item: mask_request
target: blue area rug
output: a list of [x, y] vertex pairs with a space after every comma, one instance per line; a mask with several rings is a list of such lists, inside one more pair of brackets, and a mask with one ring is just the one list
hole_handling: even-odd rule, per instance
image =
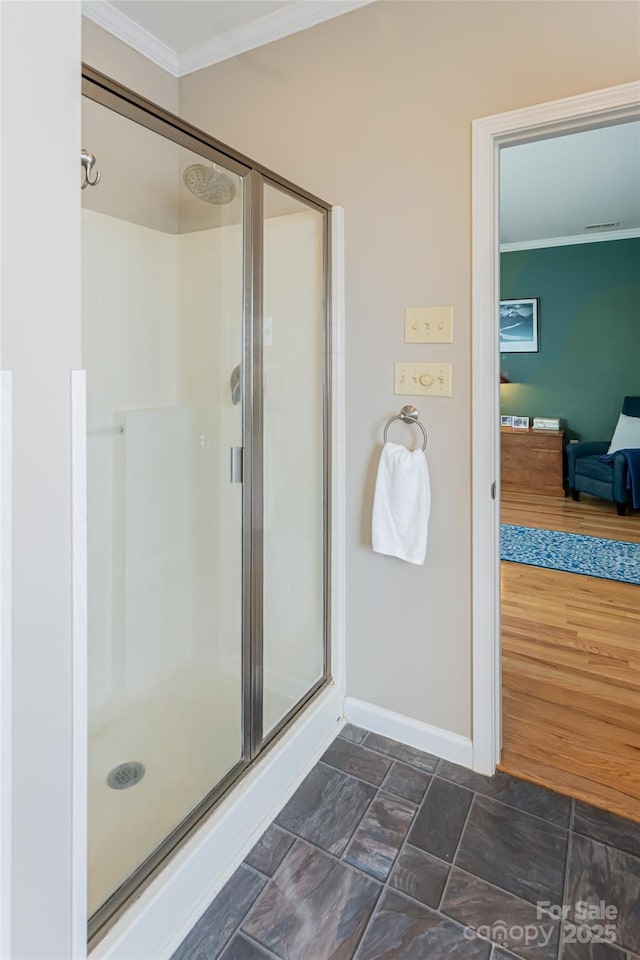
[[636, 584], [640, 584], [640, 544], [506, 524], [501, 524], [501, 560], [543, 567], [578, 574]]

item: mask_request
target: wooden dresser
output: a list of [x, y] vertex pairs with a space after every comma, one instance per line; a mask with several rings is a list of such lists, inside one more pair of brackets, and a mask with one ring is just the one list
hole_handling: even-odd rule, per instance
[[515, 491], [561, 497], [565, 495], [564, 481], [565, 475], [565, 430], [550, 431], [501, 427], [501, 486], [506, 491]]

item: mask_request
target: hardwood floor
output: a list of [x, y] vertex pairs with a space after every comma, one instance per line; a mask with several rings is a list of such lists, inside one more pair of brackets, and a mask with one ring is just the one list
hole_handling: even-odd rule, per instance
[[562, 531], [604, 538], [616, 539], [629, 542], [640, 542], [640, 510], [631, 511], [628, 506], [628, 516], [618, 517], [614, 503], [581, 494], [581, 501], [574, 501], [569, 498], [503, 493], [501, 500], [501, 520], [505, 523]]
[[[511, 563], [502, 563], [503, 717], [504, 745], [500, 769], [640, 822], [640, 586]], [[640, 511], [620, 519], [611, 505], [593, 500], [580, 501], [518, 496], [502, 498], [502, 521], [640, 543]]]

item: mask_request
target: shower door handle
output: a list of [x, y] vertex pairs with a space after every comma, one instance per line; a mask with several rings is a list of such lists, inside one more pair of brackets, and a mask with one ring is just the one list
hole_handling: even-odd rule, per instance
[[230, 448], [230, 483], [243, 483], [243, 447], [234, 446]]

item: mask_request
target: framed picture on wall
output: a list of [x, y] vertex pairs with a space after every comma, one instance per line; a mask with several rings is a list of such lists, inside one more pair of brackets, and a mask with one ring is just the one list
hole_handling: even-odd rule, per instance
[[534, 353], [539, 351], [539, 321], [538, 298], [500, 300], [500, 353]]

